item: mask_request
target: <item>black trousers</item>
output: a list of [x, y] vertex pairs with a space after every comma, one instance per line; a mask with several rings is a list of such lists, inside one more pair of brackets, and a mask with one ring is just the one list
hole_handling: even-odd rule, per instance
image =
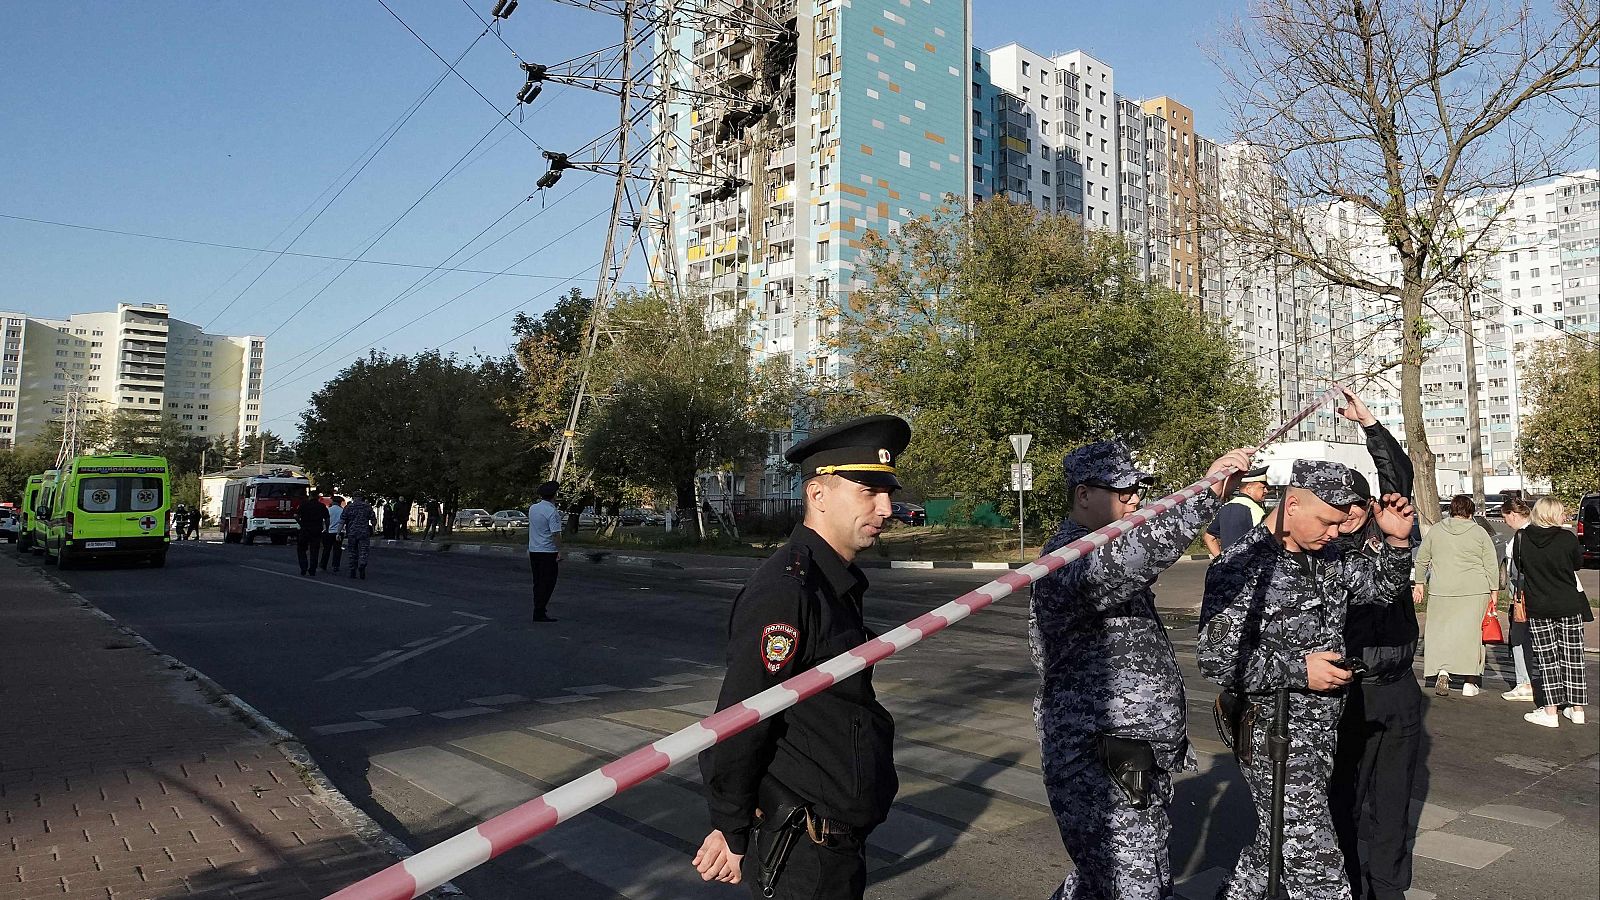
[[302, 575], [308, 571], [314, 573], [317, 567], [318, 557], [323, 535], [320, 531], [310, 531], [301, 529], [297, 535], [296, 547], [298, 560]]
[[534, 582], [534, 616], [545, 615], [558, 578], [559, 552], [528, 552], [529, 560]]
[[[1414, 678], [1406, 677], [1389, 684], [1364, 684], [1346, 697], [1330, 789], [1330, 806], [1355, 900], [1402, 900], [1412, 880], [1412, 858], [1406, 847], [1410, 836], [1410, 804], [1422, 737], [1423, 695]], [[1365, 841], [1367, 851], [1363, 859], [1357, 841]]]
[[325, 571], [330, 568], [330, 555], [331, 557], [331, 568], [336, 571], [340, 568], [342, 553], [343, 549], [341, 536], [337, 534], [323, 534], [320, 555], [320, 568]]
[[[795, 844], [776, 886], [773, 900], [863, 900], [866, 880], [865, 840], [854, 836], [846, 838], [831, 837], [827, 845], [818, 845], [803, 834]], [[757, 828], [752, 834], [751, 845], [741, 864], [741, 879], [747, 883], [754, 898], [763, 900], [759, 879], [759, 861], [765, 836]]]

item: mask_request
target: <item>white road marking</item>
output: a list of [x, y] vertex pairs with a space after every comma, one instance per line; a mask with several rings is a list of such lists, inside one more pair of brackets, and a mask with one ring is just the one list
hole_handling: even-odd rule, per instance
[[370, 730], [384, 728], [382, 724], [372, 721], [360, 721], [343, 723], [312, 727], [312, 733], [319, 735], [329, 735]]
[[480, 621], [493, 621], [491, 618], [457, 610], [452, 610], [452, 614], [463, 617]]
[[431, 714], [435, 717], [448, 720], [500, 712], [497, 708], [479, 706], [438, 712]]
[[367, 659], [365, 662], [370, 663], [376, 663], [402, 652], [399, 650], [387, 650]]
[[615, 686], [607, 684], [596, 684], [569, 688], [565, 689], [572, 693], [590, 695], [623, 691], [625, 689]]
[[[419, 607], [431, 607], [432, 604], [333, 583], [324, 579], [317, 582], [323, 586]], [[240, 567], [256, 571], [295, 579], [303, 583], [303, 576], [271, 569], [247, 565], [241, 565]]]
[[437, 649], [455, 641], [468, 636], [488, 626], [484, 624], [470, 626], [457, 626], [452, 629], [454, 633], [370, 667], [349, 677], [355, 679], [364, 679], [428, 652]]
[[337, 680], [360, 670], [363, 666], [358, 665], [347, 667], [336, 671], [319, 679], [320, 682], [327, 682]]
[[496, 706], [516, 703], [527, 702], [528, 698], [519, 694], [504, 694], [478, 698], [469, 698], [466, 702], [480, 706]]
[[357, 712], [358, 715], [366, 719], [378, 721], [396, 719], [420, 715], [420, 711], [411, 707], [401, 707]]
[[541, 698], [536, 701], [543, 704], [554, 705], [558, 705], [579, 702], [596, 699], [595, 697], [586, 695], [579, 695], [575, 696], [561, 696], [546, 698]]

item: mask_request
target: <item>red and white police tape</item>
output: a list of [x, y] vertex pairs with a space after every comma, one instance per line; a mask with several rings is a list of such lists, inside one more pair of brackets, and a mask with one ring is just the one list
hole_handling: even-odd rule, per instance
[[[522, 804], [335, 893], [327, 900], [410, 900], [483, 863], [728, 738], [913, 645], [1194, 498], [1230, 475], [1231, 469], [1207, 477], [1086, 536], [794, 677]], [[1261, 446], [1274, 442], [1340, 392], [1332, 388], [1266, 438]]]

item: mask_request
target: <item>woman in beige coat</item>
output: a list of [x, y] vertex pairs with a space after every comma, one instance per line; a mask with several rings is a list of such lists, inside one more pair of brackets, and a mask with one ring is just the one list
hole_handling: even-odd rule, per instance
[[1448, 696], [1452, 675], [1462, 682], [1462, 695], [1469, 697], [1479, 693], [1485, 657], [1481, 628], [1484, 615], [1498, 587], [1498, 565], [1494, 545], [1487, 532], [1471, 519], [1476, 508], [1470, 496], [1457, 494], [1451, 501], [1449, 518], [1436, 524], [1426, 535], [1418, 552], [1413, 579], [1415, 600], [1428, 599], [1424, 635], [1424, 673], [1437, 673], [1436, 695]]

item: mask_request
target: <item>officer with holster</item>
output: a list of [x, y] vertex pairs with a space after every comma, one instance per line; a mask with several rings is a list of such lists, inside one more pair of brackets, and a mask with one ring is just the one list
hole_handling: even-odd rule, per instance
[[[748, 882], [755, 897], [860, 900], [866, 885], [866, 836], [887, 816], [898, 786], [892, 760], [893, 720], [874, 695], [870, 668], [703, 752], [700, 759], [713, 827], [693, 861], [704, 880]], [[894, 463], [909, 442], [910, 426], [895, 416], [871, 416], [826, 429], [790, 449], [785, 458], [799, 466], [806, 515], [789, 540], [755, 572], [736, 599], [730, 616], [726, 671], [717, 708], [729, 707], [872, 638], [862, 615], [867, 580], [852, 560], [875, 542], [891, 514], [890, 493], [899, 487]]]
[[[1032, 590], [1029, 645], [1041, 679], [1035, 710], [1046, 790], [1065, 846], [1076, 867], [1053, 896], [1067, 900], [1157, 900], [1173, 895], [1168, 846], [1171, 774], [1194, 766], [1186, 734], [1186, 705], [1182, 676], [1151, 587], [1157, 576], [1178, 559], [1217, 510], [1221, 495], [1238, 474], [1174, 510], [1040, 579]], [[1123, 444], [1103, 441], [1073, 450], [1062, 459], [1071, 511], [1044, 549], [1051, 552], [1136, 511], [1152, 476], [1139, 470]], [[1248, 450], [1237, 449], [1213, 462], [1210, 472], [1248, 469]]]

